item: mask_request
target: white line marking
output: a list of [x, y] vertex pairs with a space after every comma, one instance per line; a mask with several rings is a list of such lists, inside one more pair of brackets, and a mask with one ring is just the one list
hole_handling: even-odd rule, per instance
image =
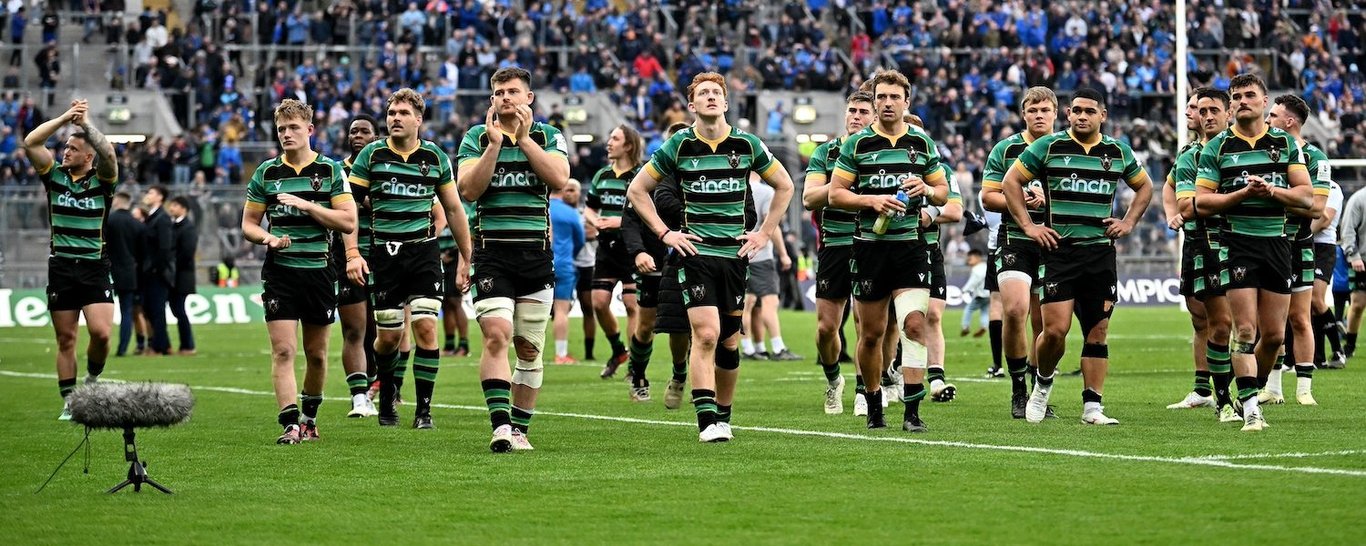
[[1311, 453], [1269, 453], [1237, 455], [1213, 455], [1198, 457], [1194, 457], [1198, 459], [1224, 461], [1231, 460], [1256, 459], [1291, 458], [1305, 458], [1354, 455], [1366, 453], [1366, 450], [1338, 450], [1336, 451], [1330, 451]]
[[[1118, 454], [1078, 450], [1023, 446], [984, 444], [960, 441], [929, 440], [896, 436], [878, 436], [772, 427], [748, 426], [733, 426], [734, 430], [865, 441], [885, 442], [985, 450], [1041, 454], [1129, 461], [1208, 466], [1242, 470], [1256, 470], [1366, 477], [1366, 470], [1232, 463], [1231, 459], [1292, 457], [1317, 455], [1292, 453], [1287, 454], [1215, 455], [1196, 457], [1168, 457]], [[538, 415], [658, 426], [691, 427], [696, 425], [689, 421], [670, 421], [549, 411], [537, 411]], [[206, 386], [191, 386], [191, 390], [198, 390], [258, 396], [274, 396], [272, 392], [257, 391], [228, 387]], [[55, 379], [55, 375], [0, 370], [0, 375], [20, 378]], [[485, 406], [435, 404], [431, 407], [480, 412], [488, 412]], [[1346, 452], [1332, 452], [1329, 454], [1352, 454], [1358, 451]], [[327, 400], [342, 400], [334, 397]]]

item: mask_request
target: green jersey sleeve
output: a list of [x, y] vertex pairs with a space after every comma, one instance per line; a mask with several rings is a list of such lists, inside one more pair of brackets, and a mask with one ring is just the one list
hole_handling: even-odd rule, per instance
[[457, 151], [456, 163], [463, 166], [466, 162], [478, 160], [483, 152], [483, 147], [480, 143], [481, 136], [485, 134], [487, 128], [483, 125], [479, 125], [471, 128], [462, 139]]

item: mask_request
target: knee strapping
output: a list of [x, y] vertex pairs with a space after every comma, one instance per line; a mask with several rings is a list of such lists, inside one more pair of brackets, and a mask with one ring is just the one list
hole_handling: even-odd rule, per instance
[[1100, 343], [1085, 343], [1082, 348], [1081, 357], [1084, 358], [1101, 358], [1108, 359], [1108, 344]]
[[1255, 354], [1255, 342], [1247, 342], [1235, 340], [1231, 344], [1231, 353], [1236, 354], [1251, 355]]
[[929, 299], [929, 294], [927, 290], [908, 290], [894, 297], [893, 303], [895, 312], [897, 331], [898, 332], [902, 366], [909, 369], [925, 369], [927, 365], [927, 348], [924, 343], [911, 339], [905, 334], [905, 325], [907, 317], [913, 312], [927, 314]]
[[515, 301], [510, 298], [499, 298], [488, 298], [477, 301], [474, 304], [476, 317], [479, 321], [485, 318], [495, 318], [505, 320], [509, 322], [513, 322], [514, 308]]
[[603, 290], [610, 293], [614, 290], [616, 283], [615, 281], [605, 280], [593, 280], [590, 287], [594, 290]]
[[[521, 384], [533, 388], [540, 388], [542, 383], [543, 363], [542, 357], [545, 339], [546, 326], [550, 319], [551, 304], [538, 302], [516, 302], [513, 323], [513, 340], [514, 350], [517, 354], [517, 362], [512, 379], [514, 384]], [[535, 355], [530, 358], [523, 358], [517, 342], [518, 338], [535, 350]]]
[[722, 346], [718, 346], [715, 355], [715, 364], [717, 368], [725, 370], [737, 370], [740, 365], [740, 354], [738, 348], [727, 348]]
[[741, 331], [742, 325], [742, 316], [726, 315], [720, 316], [720, 336], [718, 342], [718, 348], [720, 342], [723, 342], [735, 334]]
[[433, 298], [420, 297], [412, 299], [409, 304], [412, 315], [412, 320], [435, 320], [438, 316], [441, 309], [441, 300]]
[[375, 309], [373, 313], [377, 329], [382, 330], [402, 330], [404, 325], [404, 313], [402, 309]]

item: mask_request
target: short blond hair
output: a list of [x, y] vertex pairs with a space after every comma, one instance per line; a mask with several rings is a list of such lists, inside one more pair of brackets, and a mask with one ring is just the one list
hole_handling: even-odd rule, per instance
[[916, 114], [906, 114], [904, 117], [904, 121], [909, 124], [922, 129], [924, 128], [924, 123], [921, 117]]
[[401, 102], [405, 102], [414, 108], [415, 112], [419, 117], [423, 117], [425, 110], [425, 100], [421, 94], [410, 88], [405, 87], [400, 89], [392, 94], [386, 102], [386, 111], [396, 103]]
[[718, 73], [714, 72], [704, 72], [695, 76], [692, 80], [687, 89], [687, 97], [690, 103], [693, 99], [694, 92], [699, 85], [706, 82], [710, 82], [718, 84], [721, 88], [724, 95], [728, 97], [728, 92], [724, 77]]
[[1022, 113], [1028, 105], [1046, 101], [1050, 102], [1056, 111], [1058, 108], [1058, 100], [1056, 95], [1052, 90], [1047, 87], [1041, 86], [1035, 86], [1027, 89], [1022, 98], [1020, 104], [1020, 109]]
[[296, 119], [303, 121], [305, 124], [312, 123], [314, 113], [312, 107], [303, 102], [296, 99], [286, 98], [281, 101], [274, 111], [274, 121], [278, 126], [283, 120]]

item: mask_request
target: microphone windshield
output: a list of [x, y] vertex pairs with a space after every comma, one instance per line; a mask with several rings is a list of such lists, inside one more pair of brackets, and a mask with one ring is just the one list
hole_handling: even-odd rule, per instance
[[72, 392], [68, 399], [73, 421], [92, 428], [110, 428], [115, 429], [153, 427], [167, 427], [185, 422], [190, 417], [194, 402], [190, 388], [185, 385], [147, 382], [139, 383], [101, 383], [83, 385]]

